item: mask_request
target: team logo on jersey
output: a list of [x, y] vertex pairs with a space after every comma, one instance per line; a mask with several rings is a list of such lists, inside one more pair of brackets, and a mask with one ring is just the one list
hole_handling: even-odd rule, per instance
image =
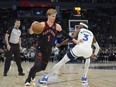
[[47, 33], [51, 33], [54, 37], [55, 35], [55, 34], [53, 30], [50, 29], [45, 31], [44, 30], [43, 35], [49, 34]]

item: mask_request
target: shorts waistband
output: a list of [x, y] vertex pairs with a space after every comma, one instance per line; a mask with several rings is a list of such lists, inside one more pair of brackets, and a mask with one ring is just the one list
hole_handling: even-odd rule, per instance
[[12, 45], [19, 45], [19, 43], [9, 43]]

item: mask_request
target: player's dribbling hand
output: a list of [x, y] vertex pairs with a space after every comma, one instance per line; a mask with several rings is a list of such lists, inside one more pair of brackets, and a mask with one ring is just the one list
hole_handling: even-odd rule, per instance
[[30, 30], [29, 28], [29, 33], [32, 34], [34, 33], [32, 29], [32, 26], [36, 23], [38, 23], [38, 21], [34, 21], [31, 25]]
[[94, 62], [97, 58], [97, 56], [96, 55], [92, 55], [91, 58]]
[[36, 23], [38, 23], [38, 21], [34, 21], [31, 25], [31, 26], [35, 24]]

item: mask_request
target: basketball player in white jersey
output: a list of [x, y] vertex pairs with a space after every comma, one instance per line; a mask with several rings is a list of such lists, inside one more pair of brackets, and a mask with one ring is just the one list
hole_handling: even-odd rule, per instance
[[[87, 76], [88, 70], [90, 63], [90, 58], [94, 59], [93, 60], [97, 59], [97, 55], [99, 51], [100, 48], [93, 34], [89, 29], [88, 31], [88, 25], [86, 23], [82, 22], [81, 22], [76, 30], [72, 36], [74, 38], [78, 40], [79, 42], [79, 40], [83, 40], [83, 42], [75, 45], [72, 49], [65, 54], [61, 61], [58, 62], [47, 75], [42, 78], [43, 79], [38, 80], [38, 82], [43, 83], [47, 83], [48, 79], [48, 77], [54, 73], [56, 71], [63, 65], [72, 59], [75, 59], [79, 57], [84, 57], [86, 59], [85, 63], [84, 74], [82, 78], [82, 83], [88, 83]], [[62, 45], [66, 44], [70, 41], [68, 39], [66, 40], [61, 43], [60, 43], [58, 47]], [[94, 54], [92, 48], [92, 43], [95, 47], [95, 49]]]

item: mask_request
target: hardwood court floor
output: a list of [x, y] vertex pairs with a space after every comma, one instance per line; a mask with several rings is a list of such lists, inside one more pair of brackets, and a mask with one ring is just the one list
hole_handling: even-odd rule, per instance
[[[115, 85], [116, 81], [116, 62], [102, 63], [92, 63], [90, 66], [89, 72], [88, 75], [89, 83], [90, 84], [86, 85], [81, 84], [81, 78], [83, 74], [83, 70], [84, 64], [66, 64], [61, 68], [60, 69], [58, 72], [50, 77], [48, 85], [42, 85], [40, 86], [37, 81], [39, 80], [37, 79], [43, 76], [43, 73], [47, 73], [55, 64], [50, 62], [46, 70], [46, 71], [38, 73], [37, 74], [35, 82], [31, 82], [32, 86], [29, 87], [116, 87]], [[3, 74], [4, 63], [0, 63], [0, 87], [27, 87], [25, 86], [24, 86], [24, 82], [27, 76], [29, 71], [33, 64], [34, 63], [25, 62], [27, 63], [23, 62], [22, 64], [24, 71], [26, 75], [24, 76], [18, 76], [18, 72], [17, 69], [16, 64], [12, 62], [11, 65], [11, 67], [8, 73], [8, 76], [4, 77]]]

